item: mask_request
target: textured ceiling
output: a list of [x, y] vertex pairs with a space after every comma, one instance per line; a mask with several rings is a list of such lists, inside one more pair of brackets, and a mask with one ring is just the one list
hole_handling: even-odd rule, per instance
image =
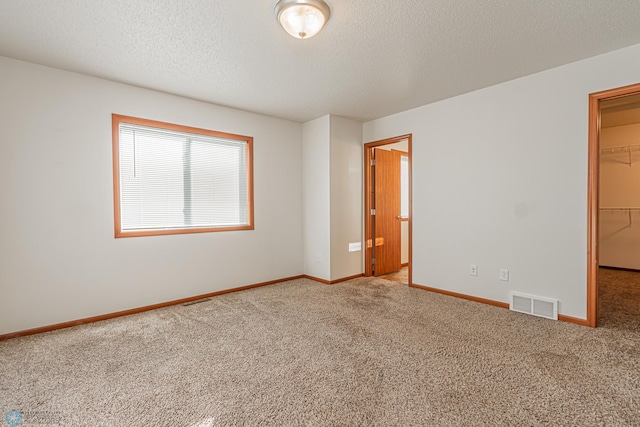
[[303, 122], [329, 113], [366, 121], [616, 49], [640, 43], [640, 0], [327, 0], [333, 12], [322, 33], [304, 42], [290, 37], [278, 26], [274, 14], [275, 0], [0, 0], [0, 55], [100, 77], [246, 110]]

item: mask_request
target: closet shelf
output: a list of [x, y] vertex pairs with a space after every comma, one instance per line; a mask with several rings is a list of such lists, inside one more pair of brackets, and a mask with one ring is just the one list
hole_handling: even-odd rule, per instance
[[640, 212], [640, 207], [602, 207], [598, 209], [601, 211], [617, 212], [615, 211], [626, 213], [628, 216], [628, 223], [627, 227], [632, 227], [633, 223], [632, 212]]
[[640, 144], [635, 145], [630, 145], [602, 148], [599, 151], [600, 154], [609, 154], [624, 153], [628, 153], [628, 165], [632, 167], [633, 161], [632, 151], [640, 151]]

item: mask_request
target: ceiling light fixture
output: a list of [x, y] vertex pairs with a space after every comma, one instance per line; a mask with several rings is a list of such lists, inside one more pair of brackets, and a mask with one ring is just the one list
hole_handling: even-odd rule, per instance
[[303, 39], [311, 38], [319, 32], [330, 17], [330, 9], [327, 3], [323, 0], [279, 0], [275, 7], [276, 16], [281, 26], [292, 36], [296, 38]]

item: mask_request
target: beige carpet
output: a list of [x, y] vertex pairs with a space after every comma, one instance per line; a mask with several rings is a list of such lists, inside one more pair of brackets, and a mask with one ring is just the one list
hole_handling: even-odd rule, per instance
[[[599, 325], [602, 327], [612, 329], [619, 329], [640, 332], [640, 272], [601, 268], [599, 271]], [[640, 413], [639, 420], [638, 425], [640, 425]]]
[[640, 331], [606, 320], [602, 328], [594, 329], [518, 314], [502, 309], [414, 289], [384, 280], [363, 278], [331, 286], [299, 280], [213, 298], [209, 302], [169, 308], [0, 343], [0, 423], [8, 411], [18, 411], [25, 425], [94, 426], [159, 426], [294, 425], [402, 425], [455, 426], [640, 425]]

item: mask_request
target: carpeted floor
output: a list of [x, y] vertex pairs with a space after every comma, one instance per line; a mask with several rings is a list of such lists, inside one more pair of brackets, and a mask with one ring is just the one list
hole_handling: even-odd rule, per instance
[[[599, 296], [599, 326], [604, 328], [633, 331], [640, 333], [640, 272], [605, 268], [599, 270], [598, 286]], [[640, 425], [640, 412], [639, 417], [638, 425]]]
[[[238, 425], [372, 425], [455, 426], [640, 425], [640, 332], [636, 326], [626, 328], [623, 321], [637, 315], [637, 311], [609, 317], [603, 309], [602, 328], [594, 329], [518, 314], [502, 309], [410, 288], [390, 281], [364, 278], [329, 286], [303, 279], [221, 296], [199, 304], [172, 307], [73, 328], [0, 342], [0, 416], [22, 417], [22, 426], [37, 425], [90, 426], [175, 426], [196, 427]], [[616, 276], [605, 271], [604, 301]]]

